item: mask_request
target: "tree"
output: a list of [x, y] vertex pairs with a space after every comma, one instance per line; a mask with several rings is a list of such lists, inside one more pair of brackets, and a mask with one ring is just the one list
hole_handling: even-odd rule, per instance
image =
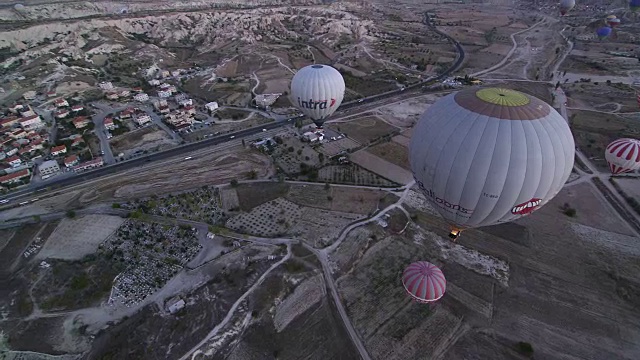
[[324, 186], [325, 191], [326, 190], [329, 190], [330, 189], [330, 185], [327, 181]]
[[238, 185], [238, 180], [234, 179], [233, 178], [230, 182], [230, 185], [233, 187], [237, 187]]
[[33, 218], [34, 221], [39, 223], [41, 221], [41, 217], [38, 215], [34, 215]]
[[75, 211], [71, 210], [69, 210], [66, 212], [66, 216], [69, 218], [74, 218], [76, 215]]
[[518, 342], [516, 348], [517, 346], [517, 350], [522, 353], [529, 356], [533, 354], [534, 351], [532, 346], [530, 343], [524, 342]]
[[324, 161], [324, 154], [322, 153], [318, 153], [318, 158], [320, 163], [323, 163]]
[[253, 180], [257, 178], [257, 173], [253, 168], [250, 172], [249, 170], [248, 177], [249, 179]]
[[113, 203], [112, 206], [112, 208], [117, 209], [121, 207], [122, 206], [118, 203]]
[[242, 146], [245, 147], [246, 145], [245, 141], [246, 140], [242, 139]]

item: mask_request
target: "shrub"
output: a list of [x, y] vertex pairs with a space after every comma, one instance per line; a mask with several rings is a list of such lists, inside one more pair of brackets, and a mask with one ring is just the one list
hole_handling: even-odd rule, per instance
[[563, 213], [566, 215], [570, 217], [575, 217], [576, 215], [576, 210], [573, 208], [569, 208], [571, 207], [564, 209]]
[[531, 344], [526, 342], [518, 342], [517, 346], [517, 350], [522, 353], [526, 355], [530, 355], [534, 352], [533, 348]]
[[237, 187], [238, 185], [238, 181], [236, 179], [232, 179], [230, 183], [231, 186], [233, 187]]
[[76, 215], [75, 211], [71, 210], [69, 210], [66, 212], [66, 216], [69, 218], [74, 218]]
[[117, 209], [121, 207], [122, 206], [118, 203], [113, 203], [112, 206], [112, 208]]

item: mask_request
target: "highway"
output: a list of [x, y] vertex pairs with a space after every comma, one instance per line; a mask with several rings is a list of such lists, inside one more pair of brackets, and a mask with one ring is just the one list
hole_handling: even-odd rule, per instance
[[[293, 117], [243, 130], [218, 136], [187, 144], [174, 148], [106, 166], [79, 174], [70, 178], [57, 179], [32, 187], [10, 193], [5, 199], [14, 200], [27, 196], [36, 192], [43, 192], [80, 183], [84, 181], [92, 179], [141, 166], [146, 163], [181, 155], [197, 150], [229, 141], [233, 138], [242, 138], [257, 134], [264, 129], [271, 130], [293, 122]], [[464, 49], [456, 40], [436, 29], [429, 21], [428, 16], [425, 12], [424, 22], [427, 27], [450, 40], [457, 50], [457, 56], [452, 66], [440, 75], [407, 86], [403, 89], [395, 90], [371, 96], [355, 101], [344, 103], [340, 106], [339, 111], [333, 117], [337, 117], [336, 115], [363, 105], [399, 95], [409, 93], [413, 90], [418, 90], [428, 84], [440, 81], [459, 68], [465, 57]]]

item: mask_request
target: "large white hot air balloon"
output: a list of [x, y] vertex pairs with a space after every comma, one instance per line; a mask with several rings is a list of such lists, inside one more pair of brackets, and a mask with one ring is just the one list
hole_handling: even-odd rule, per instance
[[14, 9], [19, 11], [24, 9], [24, 6], [21, 4], [15, 4], [14, 7]]
[[575, 0], [561, 0], [559, 6], [560, 12], [563, 16], [569, 11], [575, 7]]
[[442, 98], [426, 110], [415, 127], [410, 145], [410, 163], [416, 181], [428, 200], [434, 204], [439, 212], [452, 226], [450, 237], [455, 239], [463, 229], [492, 225], [511, 221], [531, 213], [552, 199], [561, 189], [567, 180], [573, 168], [575, 149], [573, 136], [564, 118], [548, 104], [532, 96], [514, 90], [498, 88], [470, 88]]
[[621, 138], [610, 143], [605, 150], [605, 158], [611, 170], [612, 174], [616, 175], [622, 173], [632, 172], [640, 168], [640, 140], [629, 138]]
[[345, 91], [345, 83], [341, 74], [332, 66], [316, 64], [307, 66], [299, 70], [294, 76], [291, 83], [291, 93], [290, 95], [292, 104], [313, 120], [313, 121], [320, 128], [327, 118], [332, 115], [341, 104], [343, 100]]

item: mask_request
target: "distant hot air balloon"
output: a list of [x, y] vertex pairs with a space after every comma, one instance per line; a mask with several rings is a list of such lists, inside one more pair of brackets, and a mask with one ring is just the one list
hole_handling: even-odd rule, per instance
[[410, 164], [416, 182], [428, 200], [432, 202], [444, 219], [452, 225], [451, 238], [455, 239], [463, 229], [487, 226], [512, 221], [530, 214], [551, 200], [561, 189], [567, 180], [573, 168], [575, 149], [572, 133], [564, 118], [548, 104], [533, 96], [513, 90], [500, 88], [469, 88], [442, 98], [428, 108], [415, 126], [409, 150]]
[[616, 140], [609, 144], [605, 150], [605, 158], [609, 166], [611, 171], [614, 175], [628, 172], [632, 172], [640, 168], [640, 140], [629, 138], [622, 138]]
[[333, 114], [343, 101], [345, 90], [345, 82], [340, 72], [331, 66], [317, 64], [307, 66], [299, 70], [294, 76], [291, 83], [291, 98], [292, 104], [310, 118], [318, 127], [322, 127], [323, 124], [328, 117]]
[[597, 29], [596, 33], [599, 39], [603, 39], [607, 37], [611, 34], [612, 30], [611, 28], [607, 26], [600, 27], [602, 28]]
[[618, 26], [621, 22], [622, 21], [618, 18], [616, 18], [608, 20], [607, 24], [612, 28]]
[[422, 303], [427, 303], [436, 301], [442, 297], [446, 290], [446, 280], [444, 275], [438, 267], [426, 261], [420, 261], [411, 264], [404, 270], [402, 278], [403, 285], [408, 294], [415, 300]]
[[575, 7], [575, 0], [561, 0], [559, 6], [560, 12], [563, 17], [568, 11], [569, 11]]
[[629, 4], [630, 8], [631, 11], [636, 12], [639, 10], [640, 10], [640, 0], [630, 0]]
[[21, 4], [15, 4], [14, 7], [14, 9], [19, 11], [24, 9], [24, 6]]

